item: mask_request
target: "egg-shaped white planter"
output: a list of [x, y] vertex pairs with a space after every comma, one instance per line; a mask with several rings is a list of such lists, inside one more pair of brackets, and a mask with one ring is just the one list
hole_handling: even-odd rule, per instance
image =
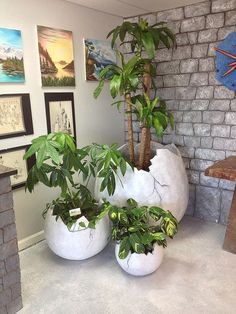
[[137, 276], [144, 276], [152, 273], [158, 269], [162, 262], [164, 255], [164, 249], [163, 247], [156, 244], [154, 246], [153, 252], [151, 253], [145, 254], [141, 254], [133, 253], [129, 252], [128, 256], [124, 259], [120, 259], [118, 255], [119, 251], [119, 244], [116, 244], [115, 251], [115, 253], [117, 261], [123, 270], [132, 275]]
[[[179, 222], [185, 213], [187, 207], [189, 196], [189, 189], [188, 180], [184, 164], [180, 152], [174, 144], [164, 146], [158, 143], [151, 142], [152, 154], [151, 164], [148, 171], [140, 170], [134, 167], [134, 172], [129, 165], [128, 167], [125, 176], [119, 175], [119, 179], [116, 177], [116, 189], [114, 195], [110, 196], [106, 192], [100, 192], [99, 189], [101, 180], [97, 178], [95, 186], [95, 198], [98, 200], [105, 198], [112, 204], [125, 207], [127, 199], [132, 198], [136, 200], [139, 205], [158, 206], [166, 210], [170, 210]], [[121, 146], [121, 151], [127, 156], [127, 145]], [[138, 151], [138, 147], [136, 147], [136, 151]]]
[[60, 217], [56, 221], [56, 216], [52, 215], [52, 210], [48, 210], [45, 220], [45, 237], [49, 247], [55, 254], [63, 258], [73, 260], [83, 260], [93, 256], [102, 251], [109, 242], [110, 230], [110, 224], [108, 216], [106, 216], [99, 221], [96, 225], [95, 229], [87, 228], [81, 228], [78, 224], [74, 224], [71, 229], [74, 231], [69, 231], [67, 227], [63, 222]]

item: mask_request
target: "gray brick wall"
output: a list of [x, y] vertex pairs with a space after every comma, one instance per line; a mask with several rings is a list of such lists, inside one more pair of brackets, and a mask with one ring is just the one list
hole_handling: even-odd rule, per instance
[[0, 177], [0, 313], [13, 314], [20, 310], [22, 307], [20, 275], [20, 266], [18, 252], [17, 238], [15, 222], [15, 218], [13, 208], [12, 194], [11, 190], [10, 179], [9, 177]]
[[[231, 32], [236, 30], [236, 0], [215, 0], [142, 16], [153, 23], [163, 20], [167, 22], [168, 26], [175, 32], [178, 45], [177, 50], [163, 48], [156, 53], [157, 75], [156, 81], [158, 88], [158, 95], [166, 100], [175, 117], [175, 131], [168, 129], [162, 139], [163, 144], [167, 144], [172, 142], [178, 145], [183, 156], [189, 178], [190, 188], [190, 198], [187, 213], [202, 219], [226, 224], [235, 183], [207, 177], [203, 174], [205, 169], [216, 161], [232, 155], [236, 155], [236, 105], [235, 92], [228, 89], [220, 84], [215, 78], [215, 54], [214, 47]], [[140, 141], [140, 134], [135, 120], [135, 140]], [[137, 21], [140, 17], [135, 17], [127, 20]], [[157, 140], [153, 131], [152, 139]], [[131, 53], [127, 49], [125, 53]]]

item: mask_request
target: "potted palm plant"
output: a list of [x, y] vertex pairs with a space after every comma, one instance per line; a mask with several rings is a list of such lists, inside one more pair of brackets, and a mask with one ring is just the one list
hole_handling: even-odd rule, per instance
[[[133, 187], [133, 191], [140, 191], [136, 194], [143, 194], [139, 187], [142, 186], [142, 182], [147, 180], [152, 183], [143, 199], [138, 199], [138, 204], [147, 204], [147, 201], [154, 205], [161, 205], [168, 209], [172, 210], [179, 220], [181, 219], [187, 206], [188, 198], [188, 184], [187, 177], [181, 156], [176, 147], [164, 147], [151, 142], [151, 129], [154, 129], [158, 138], [162, 137], [163, 133], [168, 126], [174, 127], [174, 121], [172, 113], [168, 111], [166, 103], [164, 100], [156, 96], [156, 89], [154, 77], [156, 77], [155, 56], [158, 52], [159, 47], [163, 46], [170, 48], [176, 44], [174, 35], [164, 22], [160, 22], [150, 26], [145, 20], [141, 19], [139, 23], [124, 22], [111, 31], [107, 36], [112, 38], [111, 42], [112, 48], [120, 40], [120, 48], [125, 42], [127, 33], [131, 39], [129, 43], [132, 53], [127, 61], [120, 50], [116, 50], [119, 61], [119, 65], [107, 65], [100, 73], [100, 78], [99, 83], [94, 92], [94, 97], [97, 98], [102, 91], [105, 81], [109, 80], [110, 91], [112, 98], [123, 97], [112, 103], [120, 107], [124, 101], [126, 110], [128, 129], [128, 142], [129, 160], [135, 168], [134, 174], [127, 173], [121, 186], [127, 185]], [[141, 132], [141, 137], [140, 144], [134, 146], [132, 116], [135, 113], [140, 124]], [[109, 198], [109, 201], [114, 203], [113, 199], [123, 199], [123, 204], [127, 197], [127, 191], [118, 188], [113, 198]], [[159, 176], [158, 173], [163, 164], [170, 180]], [[153, 174], [150, 170], [150, 164], [156, 168], [155, 162], [160, 166], [157, 172]], [[171, 185], [175, 185], [175, 176], [180, 180], [179, 185], [179, 190]], [[157, 190], [150, 200], [150, 191]], [[96, 193], [98, 198], [106, 195], [103, 193]], [[169, 163], [170, 151], [174, 155], [170, 158], [174, 161]], [[132, 184], [128, 184], [128, 176], [132, 180]], [[166, 199], [163, 199], [163, 194], [168, 195]], [[156, 156], [156, 150], [158, 147], [158, 156]], [[150, 172], [147, 178], [146, 171]], [[129, 195], [129, 197], [137, 197], [134, 195]], [[127, 147], [122, 147], [123, 151]], [[136, 186], [132, 185], [136, 181]]]
[[[53, 252], [60, 256], [68, 259], [79, 260], [93, 256], [102, 250], [108, 242], [110, 229], [109, 220], [102, 212], [103, 205], [96, 202], [87, 187], [92, 176], [98, 175], [101, 179], [101, 191], [107, 190], [110, 195], [115, 191], [115, 175], [118, 170], [125, 175], [126, 169], [126, 162], [115, 145], [101, 145], [93, 144], [80, 149], [75, 146], [73, 137], [68, 134], [59, 132], [41, 136], [33, 140], [29, 149], [25, 154], [24, 159], [30, 158], [34, 154], [36, 158], [36, 162], [29, 172], [26, 184], [26, 188], [29, 192], [33, 192], [35, 186], [39, 181], [50, 188], [60, 188], [60, 197], [47, 204], [44, 214], [45, 220], [45, 237], [49, 246]], [[79, 179], [77, 174], [82, 174], [85, 185], [78, 183]]]
[[154, 206], [139, 206], [135, 200], [129, 199], [125, 207], [114, 206], [107, 202], [104, 206], [103, 211], [108, 213], [112, 223], [112, 239], [116, 241], [116, 245], [115, 252], [117, 261], [124, 271], [132, 275], [139, 276], [147, 275], [155, 271], [160, 265], [162, 261], [164, 253], [164, 249], [167, 245], [167, 237], [173, 238], [177, 232], [178, 224], [176, 219], [170, 212]]

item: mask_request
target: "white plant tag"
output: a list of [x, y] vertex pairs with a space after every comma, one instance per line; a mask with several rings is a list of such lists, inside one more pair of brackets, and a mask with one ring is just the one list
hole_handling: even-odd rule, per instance
[[81, 214], [81, 209], [80, 208], [77, 208], [69, 210], [69, 213], [70, 217], [76, 216]]
[[79, 218], [76, 223], [78, 223], [76, 224], [84, 223], [86, 227], [87, 227], [89, 223], [88, 219], [84, 216], [83, 216]]
[[[71, 225], [70, 231], [75, 232], [81, 230], [86, 229], [89, 223], [89, 222], [85, 216], [80, 217], [72, 226]], [[83, 223], [81, 224], [85, 226], [82, 226], [81, 227], [80, 223]]]

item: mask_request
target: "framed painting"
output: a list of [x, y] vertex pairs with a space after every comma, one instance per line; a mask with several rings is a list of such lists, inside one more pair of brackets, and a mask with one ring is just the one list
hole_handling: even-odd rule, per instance
[[18, 147], [4, 150], [0, 150], [0, 165], [17, 169], [17, 174], [11, 176], [11, 181], [12, 189], [15, 189], [24, 186], [27, 179], [28, 172], [35, 163], [35, 156], [33, 156], [27, 160], [28, 161], [22, 159], [25, 153], [29, 147], [29, 145]]
[[111, 48], [111, 43], [108, 41], [104, 40], [88, 39], [84, 39], [85, 55], [86, 80], [91, 81], [97, 81], [99, 78], [99, 74], [102, 69], [106, 66], [111, 64], [115, 64], [117, 63], [115, 51]]
[[72, 135], [76, 139], [75, 115], [74, 106], [74, 102], [73, 93], [44, 93], [45, 99], [46, 113], [47, 121], [47, 125], [48, 133], [53, 132], [64, 132]]
[[33, 127], [31, 109], [30, 98], [30, 94], [5, 94], [0, 96], [0, 139], [20, 136], [25, 135], [33, 134]]
[[236, 91], [236, 48], [236, 32], [232, 32], [221, 42], [218, 45], [215, 49], [216, 51], [216, 77], [218, 81], [229, 89], [235, 91]]
[[4, 28], [0, 28], [0, 83], [21, 83], [25, 82], [24, 66], [23, 61], [23, 51], [22, 44], [21, 31], [19, 30]]
[[73, 44], [72, 33], [71, 31], [56, 29], [48, 27], [42, 26], [37, 26], [38, 39], [38, 43], [40, 63], [42, 86], [75, 86], [75, 72], [74, 67]]

